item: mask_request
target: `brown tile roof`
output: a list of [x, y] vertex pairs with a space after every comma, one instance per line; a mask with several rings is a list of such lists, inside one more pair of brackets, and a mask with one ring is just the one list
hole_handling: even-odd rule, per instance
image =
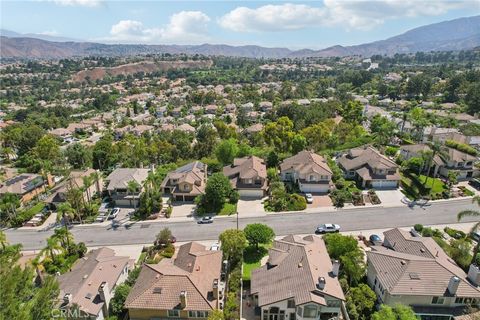
[[82, 188], [84, 185], [83, 181], [83, 177], [88, 177], [97, 171], [93, 169], [86, 169], [84, 170], [78, 170], [72, 171], [67, 179], [57, 186], [51, 190], [50, 196], [44, 201], [48, 203], [55, 202], [59, 202], [66, 201], [66, 193], [69, 188]]
[[148, 176], [149, 169], [135, 168], [116, 168], [106, 179], [109, 183], [106, 190], [113, 190], [118, 188], [122, 189], [127, 188], [128, 182], [132, 181], [136, 181], [138, 184], [143, 185], [143, 183]]
[[302, 174], [305, 174], [313, 171], [320, 174], [324, 174], [331, 175], [332, 172], [325, 159], [321, 156], [311, 151], [304, 150], [295, 155], [284, 160], [280, 163], [280, 168], [283, 172], [285, 170], [292, 169]]
[[265, 162], [262, 159], [255, 156], [248, 156], [250, 157], [239, 158], [235, 158], [233, 164], [229, 166], [225, 166], [223, 169], [223, 174], [233, 180], [235, 185], [237, 184], [237, 179], [256, 179], [258, 178], [263, 179], [267, 179], [267, 174]]
[[22, 195], [31, 191], [43, 185], [44, 185], [44, 180], [41, 175], [24, 173], [15, 176], [0, 183], [0, 194], [13, 193], [18, 195]]
[[187, 302], [185, 310], [203, 310], [208, 311], [216, 308], [217, 300], [213, 298], [212, 290], [213, 283], [215, 279], [220, 279], [222, 263], [222, 255], [221, 251], [213, 251], [207, 250], [204, 246], [194, 242], [190, 242], [181, 246], [172, 259], [163, 259], [157, 264], [145, 264], [142, 268], [140, 274], [125, 303], [125, 308], [164, 310], [180, 309], [180, 293], [184, 290], [187, 294]]
[[[173, 171], [167, 174], [161, 185], [162, 188], [169, 186], [176, 186], [183, 182], [189, 183], [193, 188], [187, 193], [194, 194], [199, 194], [204, 193], [206, 185], [206, 165], [199, 161], [194, 161], [176, 169]], [[174, 193], [185, 193], [185, 190], [178, 190], [175, 187]], [[172, 184], [171, 179], [178, 179], [177, 183]]]
[[462, 297], [480, 297], [480, 290], [470, 284], [464, 271], [455, 264], [436, 243], [432, 238], [417, 237], [413, 237], [407, 232], [397, 229], [394, 229], [384, 232], [385, 239], [389, 247], [373, 247], [372, 251], [367, 252], [367, 256], [369, 267], [373, 267], [377, 274], [377, 278], [385, 289], [392, 295], [417, 295], [440, 296], [448, 295], [447, 287], [451, 278], [455, 276], [461, 279], [456, 295]]
[[70, 272], [63, 274], [58, 277], [60, 292], [59, 298], [62, 300], [67, 293], [72, 295], [71, 305], [76, 304], [81, 307], [80, 309], [93, 315], [97, 315], [101, 309], [104, 303], [99, 297], [98, 289], [103, 282], [107, 282], [110, 291], [112, 291], [125, 267], [127, 266], [131, 269], [134, 264], [134, 260], [124, 256], [115, 256], [115, 250], [104, 247], [89, 252], [82, 258], [77, 261]]
[[[282, 240], [274, 241], [273, 248], [268, 251], [270, 255], [269, 260], [270, 265], [265, 265], [260, 268], [253, 271], [251, 277], [251, 293], [258, 294], [258, 302], [259, 306], [264, 306], [276, 302], [292, 298], [295, 299], [295, 303], [298, 305], [313, 301], [323, 305], [326, 305], [322, 295], [328, 295], [339, 299], [344, 300], [345, 298], [337, 278], [331, 274], [332, 268], [332, 264], [323, 240], [315, 236], [298, 237], [300, 236], [285, 236]], [[317, 289], [317, 284], [320, 277], [325, 278], [325, 287], [323, 290]]]
[[342, 156], [338, 159], [338, 163], [346, 170], [355, 170], [367, 165], [372, 168], [391, 169], [397, 169], [398, 167], [395, 162], [391, 160], [387, 157], [383, 155], [377, 150], [370, 146], [361, 147], [352, 149], [346, 154]]

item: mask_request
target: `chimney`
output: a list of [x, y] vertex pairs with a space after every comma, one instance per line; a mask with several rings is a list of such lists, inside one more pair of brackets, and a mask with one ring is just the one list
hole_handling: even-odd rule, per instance
[[452, 276], [450, 279], [449, 283], [447, 288], [449, 292], [451, 295], [455, 295], [459, 286], [460, 282], [460, 279], [456, 276]]
[[73, 296], [71, 293], [67, 293], [66, 295], [65, 293], [63, 300], [64, 300], [64, 304], [68, 304], [67, 305], [71, 303], [72, 302]]
[[108, 307], [111, 299], [109, 287], [107, 282], [103, 281], [105, 282], [102, 282], [98, 289], [99, 294], [100, 298], [104, 303], [103, 308], [103, 310], [105, 317], [108, 317]]
[[319, 290], [323, 290], [325, 287], [326, 281], [324, 277], [319, 277], [318, 280], [317, 287]]
[[338, 260], [334, 260], [332, 263], [332, 274], [334, 277], [338, 277], [339, 273], [340, 266], [340, 262]]
[[476, 286], [479, 286], [480, 284], [480, 268], [474, 264], [471, 264], [469, 269], [467, 278]]
[[187, 302], [187, 292], [185, 291], [181, 291], [180, 294], [180, 304], [182, 309], [186, 308]]
[[213, 291], [213, 297], [216, 301], [219, 297], [219, 283], [218, 279], [214, 279], [213, 282], [213, 287], [212, 285]]

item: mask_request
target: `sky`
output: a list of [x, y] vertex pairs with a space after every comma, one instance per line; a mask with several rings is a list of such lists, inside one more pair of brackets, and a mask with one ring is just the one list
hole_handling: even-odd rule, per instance
[[30, 1], [0, 0], [0, 28], [22, 33], [37, 33], [90, 41], [109, 43], [180, 44], [200, 44], [205, 43], [239, 45], [259, 45], [267, 47], [286, 47], [292, 49], [310, 48], [319, 49], [334, 45], [354, 45], [383, 39], [397, 35], [413, 28], [432, 23], [480, 14], [480, 0], [330, 0], [308, 1], [181, 1], [117, 1], [95, 0], [36, 0]]

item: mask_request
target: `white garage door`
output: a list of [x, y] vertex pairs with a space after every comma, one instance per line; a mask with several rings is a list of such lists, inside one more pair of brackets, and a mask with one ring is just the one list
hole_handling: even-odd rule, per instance
[[329, 185], [327, 184], [300, 184], [299, 187], [301, 192], [308, 193], [324, 193], [328, 192], [329, 188]]
[[262, 198], [264, 195], [263, 190], [255, 189], [240, 189], [242, 190], [238, 190], [240, 197], [245, 198]]
[[392, 188], [396, 188], [398, 185], [397, 181], [376, 180], [375, 180], [371, 182], [372, 187], [374, 188], [381, 189]]

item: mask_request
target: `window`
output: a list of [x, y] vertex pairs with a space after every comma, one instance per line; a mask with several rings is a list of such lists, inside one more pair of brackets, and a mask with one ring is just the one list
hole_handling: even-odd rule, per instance
[[302, 307], [297, 307], [297, 316], [298, 314], [301, 318], [303, 314], [303, 310]]
[[295, 308], [295, 303], [294, 299], [289, 299], [287, 302], [287, 308]]
[[309, 181], [315, 181], [316, 179], [314, 175], [310, 175], [309, 177]]
[[196, 317], [196, 311], [188, 311], [189, 318], [193, 318]]
[[189, 191], [190, 188], [188, 184], [185, 184], [184, 187], [184, 191]]
[[207, 312], [205, 311], [197, 311], [197, 313], [196, 313], [198, 318], [204, 318], [208, 317]]
[[443, 304], [445, 299], [442, 297], [433, 297], [432, 300], [432, 304], [436, 304], [438, 305]]
[[317, 306], [313, 305], [306, 305], [304, 308], [304, 313], [303, 317], [306, 318], [315, 318], [317, 315]]
[[341, 303], [340, 300], [327, 300], [327, 306], [330, 307], [340, 307]]
[[179, 317], [179, 310], [168, 310], [168, 317]]

